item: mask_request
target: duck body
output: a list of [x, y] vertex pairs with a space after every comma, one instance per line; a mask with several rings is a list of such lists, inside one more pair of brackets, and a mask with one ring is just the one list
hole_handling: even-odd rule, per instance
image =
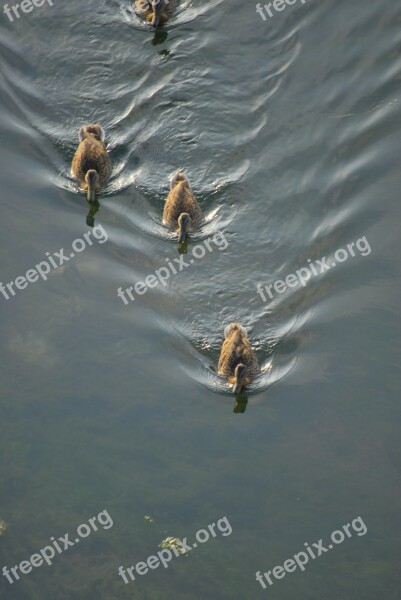
[[111, 174], [111, 162], [104, 143], [105, 136], [104, 131], [101, 126], [96, 124], [81, 127], [79, 134], [80, 143], [72, 161], [72, 174], [79, 182], [82, 189], [86, 190], [88, 201], [94, 201], [96, 192], [100, 190], [105, 185]]
[[177, 230], [180, 242], [184, 241], [188, 231], [199, 225], [202, 220], [202, 211], [193, 193], [188, 178], [182, 173], [177, 173], [170, 179], [170, 191], [166, 200], [163, 213], [163, 223]]
[[229, 383], [232, 384], [234, 393], [239, 394], [243, 386], [250, 384], [255, 376], [259, 373], [260, 369], [256, 356], [252, 348], [245, 329], [239, 323], [232, 323], [226, 327], [224, 332], [225, 338], [222, 345], [218, 365], [218, 373], [226, 378]]
[[177, 4], [176, 0], [135, 0], [135, 11], [147, 20], [146, 21], [156, 27], [164, 24], [169, 20], [176, 9]]

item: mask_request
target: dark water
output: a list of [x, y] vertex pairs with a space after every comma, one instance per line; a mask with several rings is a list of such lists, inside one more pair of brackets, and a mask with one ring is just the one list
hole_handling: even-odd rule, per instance
[[[261, 597], [341, 600], [399, 600], [401, 459], [399, 435], [400, 243], [400, 6], [389, 0], [296, 3], [265, 22], [255, 13], [255, 4], [229, 0], [183, 2], [167, 30], [156, 35], [135, 17], [128, 23], [119, 9], [130, 5], [122, 0], [53, 1], [55, 5], [38, 8], [11, 23], [1, 11], [1, 175], [2, 199], [1, 282], [10, 282], [62, 247], [70, 253], [72, 242], [88, 231], [86, 202], [69, 173], [80, 125], [97, 121], [105, 127], [114, 170], [94, 221], [108, 233], [108, 243], [97, 243], [8, 300], [1, 294], [2, 454], [0, 516], [9, 526], [0, 543], [0, 567], [16, 565], [105, 508], [115, 521], [112, 528], [95, 533], [58, 558], [51, 567], [43, 566], [11, 585], [1, 576], [1, 598], [74, 600], [139, 598], [143, 600], [253, 599]], [[187, 249], [223, 231], [228, 247], [214, 249], [168, 281], [126, 305], [117, 296], [117, 288], [133, 285], [178, 256], [176, 243], [160, 223], [170, 175], [180, 167], [186, 171], [207, 218]], [[224, 326], [236, 319], [246, 326], [264, 371], [237, 405], [215, 370]], [[233, 534], [212, 539], [192, 553], [125, 586], [116, 570], [147, 559], [166, 535], [189, 537], [226, 515]], [[267, 571], [360, 515], [368, 534], [354, 537], [264, 591], [255, 579], [255, 571]], [[325, 256], [331, 262], [336, 251], [366, 236], [371, 253], [359, 253], [300, 286], [262, 302], [255, 285], [268, 285]]]

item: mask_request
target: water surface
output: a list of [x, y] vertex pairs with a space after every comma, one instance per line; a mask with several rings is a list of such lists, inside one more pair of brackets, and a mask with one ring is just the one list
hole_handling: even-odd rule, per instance
[[[69, 600], [142, 598], [188, 600], [257, 598], [264, 594], [282, 600], [290, 598], [364, 600], [399, 600], [399, 499], [401, 490], [399, 381], [400, 55], [400, 8], [390, 0], [295, 4], [265, 23], [248, 2], [212, 0], [185, 1], [165, 31], [156, 35], [135, 16], [128, 23], [120, 9], [130, 3], [101, 0], [54, 2], [54, 6], [38, 8], [11, 23], [1, 14], [1, 186], [2, 192], [1, 282], [10, 282], [62, 247], [66, 250], [87, 232], [88, 205], [69, 174], [80, 125], [98, 121], [105, 128], [114, 170], [94, 219], [108, 234], [108, 243], [97, 243], [8, 300], [1, 296], [2, 456], [0, 517], [9, 525], [0, 543], [1, 565], [13, 566], [106, 508], [114, 520], [113, 528], [96, 533], [58, 558], [53, 566], [38, 569], [11, 586], [2, 578], [4, 598]], [[160, 222], [170, 174], [184, 168], [207, 218], [189, 244], [188, 250], [223, 231], [228, 246], [215, 249], [168, 281], [126, 305], [116, 294], [178, 257], [177, 244]], [[246, 326], [264, 371], [237, 405], [215, 371], [224, 327], [233, 319]], [[227, 515], [234, 533], [208, 541], [191, 555], [125, 586], [116, 570], [147, 559], [166, 535], [194, 538], [195, 532]], [[263, 592], [254, 573], [273, 568], [361, 514], [369, 533], [354, 538]], [[355, 256], [308, 282], [264, 302], [255, 286], [272, 284], [311, 262], [328, 256], [365, 236], [372, 253]]]

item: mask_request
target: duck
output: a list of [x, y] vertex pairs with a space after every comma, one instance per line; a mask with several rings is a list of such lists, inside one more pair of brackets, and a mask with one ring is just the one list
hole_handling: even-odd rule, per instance
[[224, 333], [225, 338], [222, 345], [218, 365], [218, 374], [225, 377], [232, 386], [232, 390], [235, 395], [239, 394], [245, 385], [249, 385], [260, 370], [256, 356], [252, 348], [245, 329], [238, 323], [231, 323], [225, 328]]
[[137, 13], [141, 15], [155, 28], [166, 23], [170, 18], [176, 9], [177, 4], [176, 0], [135, 0], [135, 9]]
[[98, 124], [92, 124], [81, 127], [79, 133], [79, 145], [74, 156], [72, 163], [72, 175], [79, 180], [80, 186], [87, 191], [87, 198], [88, 202], [94, 202], [96, 198], [96, 192], [100, 190], [106, 183], [111, 173], [111, 161], [104, 143], [105, 137], [105, 133], [102, 127]]
[[200, 223], [202, 219], [202, 211], [193, 193], [187, 176], [183, 172], [178, 172], [170, 178], [170, 190], [164, 205], [163, 216], [163, 223], [177, 229], [179, 243], [184, 243], [189, 231]]

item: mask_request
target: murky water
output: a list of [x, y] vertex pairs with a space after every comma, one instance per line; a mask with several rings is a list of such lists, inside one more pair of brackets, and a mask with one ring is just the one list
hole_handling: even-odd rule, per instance
[[[399, 426], [399, 286], [401, 9], [390, 0], [294, 4], [264, 22], [251, 3], [216, 0], [184, 1], [166, 30], [155, 35], [137, 16], [123, 17], [129, 2], [106, 0], [54, 2], [12, 21], [1, 11], [1, 159], [2, 221], [0, 280], [6, 285], [63, 247], [70, 260], [7, 299], [1, 294], [2, 456], [0, 517], [9, 525], [0, 541], [1, 565], [14, 566], [105, 509], [113, 517], [114, 527], [100, 531], [12, 585], [2, 576], [2, 597], [20, 600], [156, 599], [245, 599], [258, 597], [361, 600], [399, 600], [399, 497], [401, 489]], [[92, 219], [107, 233], [107, 243], [97, 240], [70, 258], [73, 241], [88, 232], [88, 205], [69, 174], [80, 125], [98, 121], [105, 128], [114, 174]], [[237, 403], [215, 371], [224, 328], [233, 319], [247, 327], [263, 371]], [[206, 218], [182, 255], [160, 219], [171, 173], [185, 169]], [[148, 559], [165, 536], [189, 537], [226, 515], [233, 534], [212, 538], [192, 553], [124, 585], [116, 570]], [[368, 527], [367, 535], [354, 537], [263, 591], [254, 574], [267, 571], [360, 515]], [[189, 260], [196, 245], [200, 258], [126, 305], [116, 294], [168, 265]], [[303, 285], [268, 287], [325, 258], [328, 266]]]

